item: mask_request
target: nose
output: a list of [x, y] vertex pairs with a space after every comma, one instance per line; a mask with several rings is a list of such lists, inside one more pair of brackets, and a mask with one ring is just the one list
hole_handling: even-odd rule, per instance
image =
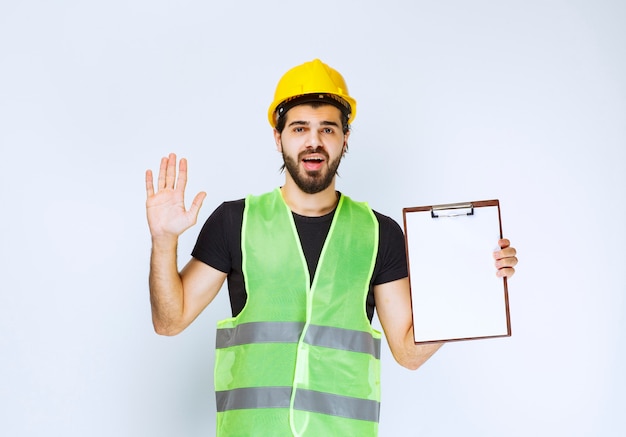
[[315, 149], [320, 146], [322, 146], [322, 142], [320, 133], [316, 130], [312, 129], [309, 134], [307, 139], [307, 143], [306, 144], [307, 148], [311, 148]]

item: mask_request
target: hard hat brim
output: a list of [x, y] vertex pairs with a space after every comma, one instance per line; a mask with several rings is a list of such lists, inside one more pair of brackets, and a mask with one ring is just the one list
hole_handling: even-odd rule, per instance
[[352, 112], [351, 104], [346, 100], [336, 95], [327, 93], [313, 93], [293, 97], [281, 102], [276, 108], [274, 112], [275, 121], [282, 117], [293, 107], [304, 104], [327, 104], [337, 107], [348, 120]]

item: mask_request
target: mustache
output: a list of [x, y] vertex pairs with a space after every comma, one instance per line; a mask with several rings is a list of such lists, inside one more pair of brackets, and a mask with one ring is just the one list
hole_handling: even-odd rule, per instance
[[315, 149], [311, 148], [299, 153], [298, 157], [300, 161], [301, 160], [305, 158], [305, 157], [309, 155], [316, 154], [323, 155], [327, 161], [330, 157], [326, 150], [322, 147], [316, 147]]

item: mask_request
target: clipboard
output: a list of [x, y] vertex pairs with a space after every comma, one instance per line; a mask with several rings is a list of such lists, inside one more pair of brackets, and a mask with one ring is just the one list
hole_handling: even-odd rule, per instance
[[507, 282], [506, 278], [496, 278], [492, 253], [498, 240], [502, 235], [499, 199], [469, 202], [404, 208], [403, 215], [409, 273], [415, 344], [479, 339], [511, 336], [511, 328]]

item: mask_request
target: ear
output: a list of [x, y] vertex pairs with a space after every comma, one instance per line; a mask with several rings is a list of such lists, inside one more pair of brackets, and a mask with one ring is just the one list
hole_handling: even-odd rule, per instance
[[278, 152], [282, 153], [282, 146], [281, 135], [275, 128], [273, 132], [276, 145], [276, 148]]
[[350, 131], [349, 131], [344, 134], [344, 139], [342, 151], [342, 155], [346, 155], [344, 154], [347, 153], [348, 147], [348, 139], [350, 135]]

